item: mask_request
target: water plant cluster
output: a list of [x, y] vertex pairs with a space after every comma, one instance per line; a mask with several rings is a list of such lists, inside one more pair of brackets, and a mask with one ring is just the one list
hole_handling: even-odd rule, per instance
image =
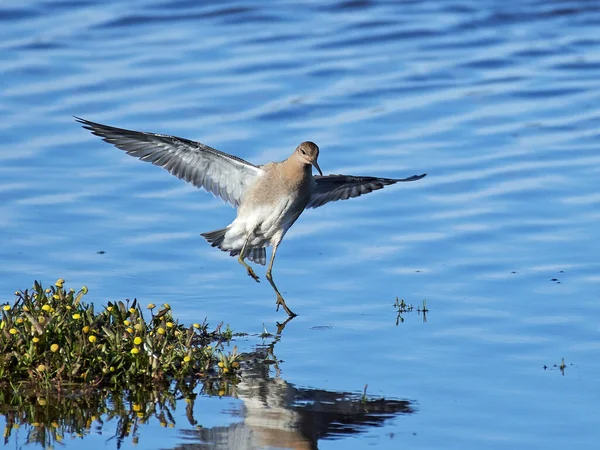
[[427, 322], [427, 315], [429, 311], [427, 307], [427, 303], [425, 299], [423, 301], [422, 306], [417, 306], [416, 308], [411, 304], [406, 303], [403, 299], [401, 301], [397, 296], [395, 302], [393, 305], [394, 309], [395, 309], [397, 314], [396, 321], [396, 326], [405, 321], [404, 315], [410, 313], [415, 309], [420, 317], [422, 313], [423, 324]]
[[223, 345], [234, 336], [229, 327], [221, 332], [221, 325], [210, 331], [207, 322], [184, 325], [173, 317], [171, 308], [167, 303], [160, 306], [149, 304], [143, 309], [138, 300], [110, 302], [99, 308], [82, 300], [89, 290], [84, 286], [78, 291], [64, 288], [64, 280], [60, 279], [52, 286], [46, 289], [37, 280], [32, 289], [15, 292], [15, 302], [0, 305], [2, 317], [0, 324], [0, 385], [39, 390], [72, 388], [74, 386], [126, 388], [137, 383], [182, 383], [192, 378], [205, 377], [235, 377], [239, 364], [235, 350], [227, 354], [223, 351]]

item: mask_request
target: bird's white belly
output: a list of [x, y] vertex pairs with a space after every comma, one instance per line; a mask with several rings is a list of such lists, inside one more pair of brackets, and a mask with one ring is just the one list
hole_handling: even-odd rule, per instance
[[246, 239], [250, 236], [248, 243], [248, 247], [266, 247], [282, 239], [285, 234], [298, 217], [303, 208], [298, 211], [294, 204], [293, 199], [289, 197], [285, 197], [275, 204], [267, 205], [264, 204], [252, 207], [241, 207], [236, 218], [231, 224], [225, 236], [223, 247], [229, 250], [240, 249], [242, 248]]

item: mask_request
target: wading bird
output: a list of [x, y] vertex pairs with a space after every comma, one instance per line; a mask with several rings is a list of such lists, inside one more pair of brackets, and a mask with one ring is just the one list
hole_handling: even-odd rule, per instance
[[[237, 157], [217, 150], [201, 143], [174, 136], [128, 130], [100, 124], [74, 117], [86, 129], [130, 155], [164, 168], [177, 177], [214, 194], [238, 209], [236, 219], [225, 228], [201, 234], [211, 245], [238, 257], [238, 262], [244, 266], [249, 276], [258, 282], [259, 278], [251, 267], [245, 262], [246, 258], [257, 264], [266, 265], [266, 247], [273, 246], [272, 253], [266, 275], [277, 296], [276, 304], [278, 311], [280, 304], [291, 318], [296, 315], [288, 307], [273, 280], [272, 273], [273, 264], [278, 247], [287, 231], [306, 208], [317, 208], [329, 202], [356, 197], [398, 182], [414, 181], [424, 178], [425, 174], [398, 179], [341, 175], [323, 175], [318, 163], [319, 147], [312, 142], [302, 142], [286, 160], [257, 166]], [[312, 176], [312, 166], [319, 172], [319, 176]]]

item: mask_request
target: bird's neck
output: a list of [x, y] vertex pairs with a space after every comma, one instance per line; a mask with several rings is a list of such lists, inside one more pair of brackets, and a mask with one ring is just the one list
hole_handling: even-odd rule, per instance
[[301, 161], [294, 154], [282, 163], [283, 167], [282, 173], [286, 179], [292, 182], [298, 183], [302, 183], [306, 182], [306, 179], [312, 177], [312, 166]]

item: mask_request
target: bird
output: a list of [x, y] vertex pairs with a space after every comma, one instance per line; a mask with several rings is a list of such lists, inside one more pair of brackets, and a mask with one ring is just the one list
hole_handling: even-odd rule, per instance
[[188, 450], [194, 448], [217, 450], [231, 449], [284, 448], [298, 450], [311, 450], [321, 448], [318, 443], [328, 439], [339, 439], [366, 434], [368, 430], [388, 424], [392, 418], [414, 414], [417, 410], [414, 401], [367, 395], [366, 388], [361, 393], [296, 386], [282, 378], [281, 362], [274, 353], [280, 335], [271, 339], [240, 355], [241, 366], [236, 383], [227, 385], [204, 383], [204, 392], [216, 394], [219, 389], [219, 395], [236, 399], [238, 403], [229, 413], [237, 419], [229, 425], [204, 426], [190, 432], [189, 436], [201, 441], [202, 445], [178, 445], [173, 450]]
[[[427, 174], [415, 175], [402, 179], [343, 175], [324, 175], [318, 163], [319, 147], [311, 141], [302, 142], [287, 159], [280, 162], [270, 162], [263, 165], [256, 165], [196, 141], [164, 134], [136, 131], [105, 125], [74, 116], [75, 120], [92, 133], [132, 156], [165, 169], [173, 175], [209, 192], [237, 208], [236, 218], [227, 227], [200, 234], [212, 246], [238, 257], [238, 261], [246, 270], [248, 275], [258, 283], [260, 279], [246, 260], [262, 265], [266, 265], [266, 247], [271, 246], [272, 250], [266, 276], [276, 295], [276, 312], [281, 305], [289, 317], [297, 316], [288, 306], [273, 280], [272, 271], [277, 250], [287, 232], [305, 209], [319, 207], [331, 202], [357, 197], [399, 182], [410, 182], [422, 179]], [[312, 167], [320, 174], [313, 176]]]

